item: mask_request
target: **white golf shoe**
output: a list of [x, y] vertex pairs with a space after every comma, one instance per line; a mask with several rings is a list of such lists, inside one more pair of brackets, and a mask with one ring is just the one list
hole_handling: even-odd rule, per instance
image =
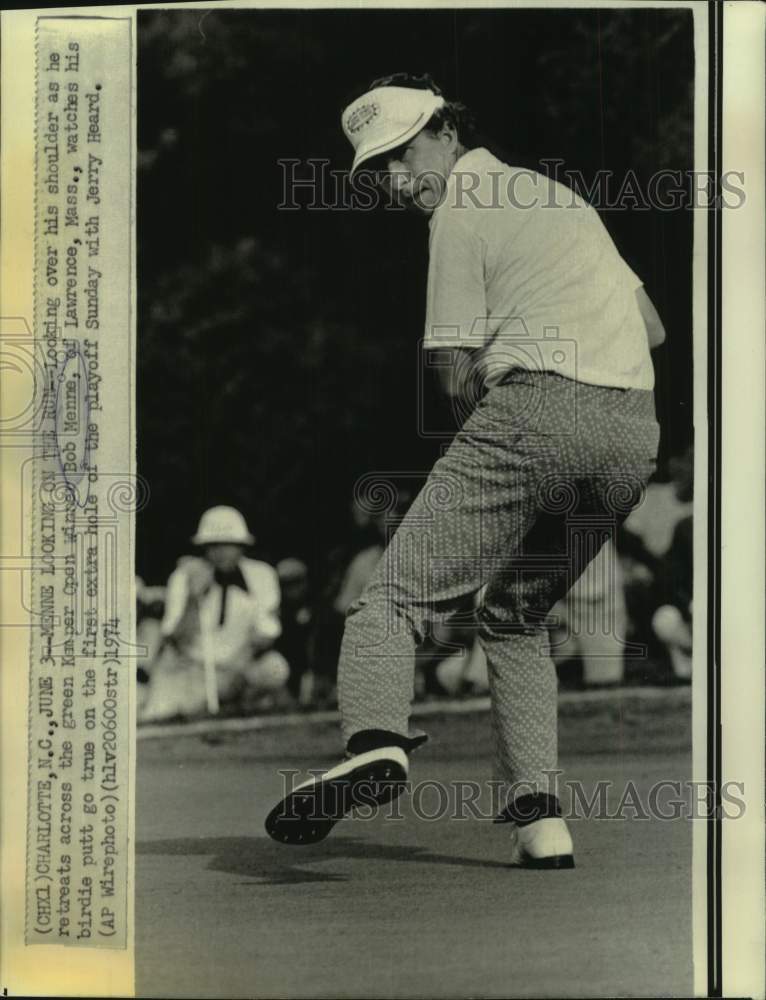
[[575, 867], [572, 839], [564, 819], [557, 817], [539, 819], [524, 825], [513, 824], [510, 864], [517, 867], [537, 869], [570, 869]]

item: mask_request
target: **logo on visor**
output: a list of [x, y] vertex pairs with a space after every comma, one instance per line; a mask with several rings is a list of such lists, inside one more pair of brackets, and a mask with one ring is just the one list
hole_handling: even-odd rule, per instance
[[362, 105], [354, 110], [349, 116], [347, 123], [347, 131], [351, 134], [355, 134], [363, 128], [368, 125], [380, 114], [380, 106], [376, 103]]

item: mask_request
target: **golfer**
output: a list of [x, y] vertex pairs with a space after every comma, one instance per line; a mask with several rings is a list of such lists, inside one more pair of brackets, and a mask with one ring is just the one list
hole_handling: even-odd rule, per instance
[[512, 833], [504, 852], [509, 864], [540, 868], [573, 868], [573, 845], [557, 796], [557, 679], [549, 648], [548, 614], [642, 496], [655, 465], [659, 436], [655, 413], [650, 348], [664, 340], [663, 328], [640, 282], [620, 256], [595, 210], [569, 189], [537, 173], [507, 165], [475, 142], [470, 116], [463, 106], [446, 100], [430, 79], [399, 74], [377, 81], [342, 113], [342, 125], [354, 151], [352, 170], [373, 169], [384, 197], [429, 219], [429, 265], [424, 343], [465, 421], [399, 526], [366, 589], [348, 610], [339, 663], [338, 691], [346, 760], [291, 791], [266, 819], [266, 830], [283, 843], [310, 843], [324, 838], [338, 818], [358, 805], [385, 801], [400, 791], [408, 777], [408, 755], [425, 737], [408, 729], [416, 652], [431, 621], [442, 622], [482, 590], [478, 633], [488, 661], [497, 772], [508, 788], [501, 817]]

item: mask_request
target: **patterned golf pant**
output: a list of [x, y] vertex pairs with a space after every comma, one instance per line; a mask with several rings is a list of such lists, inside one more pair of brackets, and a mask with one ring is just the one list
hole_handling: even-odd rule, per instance
[[[548, 613], [642, 497], [645, 485], [654, 470], [659, 436], [652, 392], [586, 385], [553, 374], [518, 372], [484, 396], [431, 474], [399, 526], [364, 593], [349, 609], [340, 657], [338, 687], [344, 739], [364, 729], [383, 729], [407, 735], [417, 650], [430, 626], [471, 605], [476, 594], [485, 587], [478, 615], [479, 638], [486, 653], [490, 679], [497, 776], [524, 793], [526, 782], [542, 792], [550, 788], [549, 772], [557, 767], [557, 677], [550, 655]], [[372, 505], [377, 496], [373, 485], [368, 494]]]

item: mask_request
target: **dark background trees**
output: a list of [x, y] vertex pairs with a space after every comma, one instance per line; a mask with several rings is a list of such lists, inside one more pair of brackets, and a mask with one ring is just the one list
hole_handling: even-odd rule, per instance
[[[558, 160], [587, 180], [608, 169], [619, 184], [632, 170], [643, 191], [657, 169], [692, 170], [693, 41], [691, 12], [662, 10], [412, 10], [151, 11], [139, 15], [138, 202], [138, 464], [151, 489], [151, 501], [138, 518], [138, 570], [147, 580], [160, 581], [186, 546], [202, 509], [214, 503], [232, 503], [246, 514], [268, 559], [294, 553], [316, 564], [345, 531], [353, 482], [371, 470], [425, 473], [438, 453], [439, 441], [418, 434], [417, 341], [422, 334], [428, 231], [420, 220], [385, 211], [281, 210], [285, 172], [278, 160], [328, 159], [330, 169], [345, 169], [351, 157], [338, 120], [341, 107], [376, 77], [401, 69], [430, 72], [446, 93], [474, 108], [484, 129], [515, 163], [539, 168], [540, 160]], [[631, 211], [604, 210], [603, 218], [628, 263], [641, 275], [668, 329], [668, 343], [656, 355], [658, 408], [663, 428], [662, 460], [691, 441], [691, 293], [692, 213], [636, 206]], [[444, 408], [427, 379], [423, 404], [433, 424], [445, 425]]]

